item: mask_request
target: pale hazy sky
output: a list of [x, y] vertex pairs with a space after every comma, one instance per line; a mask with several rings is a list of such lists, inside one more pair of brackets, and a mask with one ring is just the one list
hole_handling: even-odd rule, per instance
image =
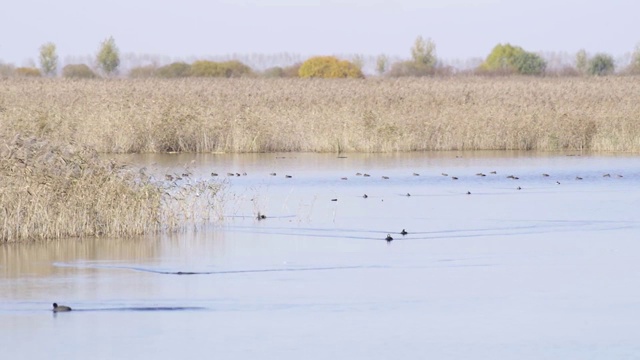
[[376, 55], [382, 53], [393, 56], [409, 57], [409, 49], [419, 34], [436, 42], [438, 57], [461, 60], [486, 56], [496, 44], [508, 42], [534, 52], [542, 51], [574, 53], [583, 47], [588, 53], [605, 52], [615, 57], [630, 53], [640, 41], [640, 0], [477, 0], [394, 0], [297, 0], [217, 0], [207, 1], [185, 0], [123, 0], [101, 1], [79, 0], [8, 0], [0, 9], [0, 60], [20, 65], [37, 58], [40, 45], [50, 41], [57, 45], [59, 57], [95, 55], [100, 42], [111, 35], [122, 53], [155, 54], [178, 58], [204, 57], [237, 53], [253, 53], [270, 54], [285, 52], [304, 55], [354, 54]]

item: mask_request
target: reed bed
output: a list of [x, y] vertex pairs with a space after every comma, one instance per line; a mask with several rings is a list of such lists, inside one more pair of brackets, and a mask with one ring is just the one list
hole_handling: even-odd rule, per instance
[[640, 77], [537, 78], [531, 77], [461, 77], [448, 78], [337, 80], [302, 79], [181, 79], [75, 80], [53, 79], [11, 79], [0, 82], [0, 135], [11, 138], [15, 133], [87, 145], [103, 153], [182, 152], [376, 152], [450, 150], [490, 150], [509, 149], [554, 151], [559, 150], [640, 151]]
[[11, 242], [86, 236], [122, 237], [176, 230], [185, 225], [185, 220], [197, 218], [203, 214], [203, 203], [208, 204], [219, 188], [216, 184], [201, 183], [194, 186], [180, 188], [156, 181], [141, 170], [129, 169], [112, 161], [101, 159], [93, 149], [83, 145], [58, 144], [36, 138], [17, 135], [9, 140], [0, 140], [0, 242]]

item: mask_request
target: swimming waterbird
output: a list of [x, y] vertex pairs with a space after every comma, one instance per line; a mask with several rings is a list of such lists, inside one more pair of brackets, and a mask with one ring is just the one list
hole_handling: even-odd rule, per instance
[[59, 305], [57, 303], [53, 303], [53, 312], [67, 312], [72, 310], [69, 306]]

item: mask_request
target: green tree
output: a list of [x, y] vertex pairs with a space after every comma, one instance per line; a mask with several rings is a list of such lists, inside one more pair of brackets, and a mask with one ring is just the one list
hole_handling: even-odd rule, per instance
[[382, 75], [387, 71], [388, 63], [388, 58], [386, 55], [382, 54], [377, 57], [376, 62], [376, 71], [378, 75]]
[[525, 51], [524, 49], [518, 46], [515, 46], [508, 44], [499, 44], [495, 46], [491, 52], [480, 66], [481, 70], [499, 73], [517, 73], [527, 75], [538, 75], [543, 73], [546, 68], [546, 63], [539, 55]]
[[426, 40], [421, 37], [423, 36], [418, 36], [415, 41], [413, 46], [411, 50], [412, 59], [415, 63], [419, 65], [423, 65], [429, 68], [435, 67], [437, 60], [435, 52], [436, 46], [434, 42], [430, 38]]
[[[415, 41], [413, 46], [411, 49], [411, 60], [397, 62], [392, 64], [387, 76], [394, 77], [414, 76], [414, 77], [434, 75], [436, 70], [437, 58], [435, 52], [436, 47], [434, 42], [430, 38], [425, 40], [422, 36], [418, 36]], [[378, 67], [383, 64], [385, 68], [388, 66], [386, 57], [382, 59], [378, 58]], [[380, 69], [376, 70], [380, 73]]]
[[40, 48], [40, 54], [39, 58], [41, 71], [46, 76], [54, 76], [56, 73], [58, 65], [58, 56], [56, 50], [56, 46], [53, 42], [49, 42], [44, 44]]
[[576, 53], [575, 60], [576, 68], [581, 74], [585, 74], [587, 73], [588, 61], [588, 57], [586, 52], [583, 48]]
[[543, 74], [546, 68], [546, 63], [539, 55], [529, 52], [524, 52], [519, 54], [513, 59], [513, 63], [516, 69], [519, 74], [528, 75], [539, 75]]
[[361, 70], [357, 66], [350, 62], [345, 60], [340, 60], [333, 56], [317, 56], [307, 60], [299, 67], [298, 75], [303, 78], [363, 78], [364, 76]]
[[588, 65], [588, 73], [592, 75], [601, 76], [608, 75], [614, 72], [615, 66], [613, 58], [609, 54], [599, 53], [589, 60]]
[[100, 70], [107, 76], [111, 76], [115, 74], [120, 64], [119, 50], [116, 45], [113, 37], [112, 36], [102, 42], [96, 58], [96, 61]]

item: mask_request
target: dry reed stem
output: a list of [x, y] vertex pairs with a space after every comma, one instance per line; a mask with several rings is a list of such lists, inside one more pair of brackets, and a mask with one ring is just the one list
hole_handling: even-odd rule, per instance
[[11, 79], [0, 82], [0, 135], [11, 136], [17, 133], [88, 145], [103, 153], [167, 152], [261, 152], [284, 151], [319, 152], [382, 152], [438, 150], [491, 150], [508, 149], [552, 151], [559, 150], [640, 151], [640, 81], [639, 77], [553, 78], [515, 77], [470, 77], [369, 80], [268, 79], [90, 80], [38, 79]]
[[[214, 184], [196, 184], [182, 191], [187, 199], [179, 201], [172, 196], [173, 190], [164, 188], [142, 172], [128, 169], [111, 161], [102, 160], [95, 151], [86, 146], [59, 145], [33, 137], [24, 137], [17, 135], [8, 141], [0, 139], [0, 242], [5, 242], [87, 236], [120, 237], [175, 230], [184, 225], [185, 216], [189, 216], [193, 219], [208, 212], [207, 206], [218, 189]], [[190, 209], [179, 208], [190, 205]]]

